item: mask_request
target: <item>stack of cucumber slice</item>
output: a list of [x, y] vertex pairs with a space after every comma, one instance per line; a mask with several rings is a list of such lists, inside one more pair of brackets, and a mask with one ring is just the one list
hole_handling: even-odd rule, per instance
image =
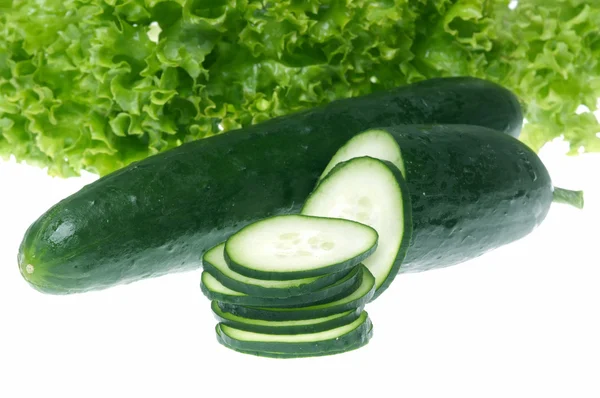
[[201, 279], [201, 290], [212, 301], [212, 309], [219, 322], [216, 329], [219, 342], [237, 351], [272, 357], [293, 357], [323, 355], [351, 350], [366, 344], [372, 333], [371, 323], [363, 308], [375, 293], [375, 278], [361, 262], [377, 250], [378, 234], [372, 227], [348, 220], [297, 215], [287, 215], [266, 219], [250, 225], [230, 237], [227, 241], [207, 251], [203, 257], [204, 269]]
[[217, 339], [223, 345], [240, 352], [268, 357], [289, 358], [335, 354], [359, 348], [367, 343], [372, 335], [372, 324], [363, 307], [385, 290], [394, 278], [405, 255], [412, 234], [411, 209], [408, 191], [402, 173], [403, 168], [401, 154], [393, 138], [383, 131], [369, 131], [354, 138], [334, 156], [315, 189], [306, 202], [301, 214], [276, 216], [250, 224], [204, 254], [200, 289], [212, 302], [212, 311], [219, 322], [216, 327]]

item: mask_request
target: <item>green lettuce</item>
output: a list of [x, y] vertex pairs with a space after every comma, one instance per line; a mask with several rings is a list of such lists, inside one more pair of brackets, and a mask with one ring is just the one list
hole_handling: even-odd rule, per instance
[[352, 97], [437, 76], [470, 75], [496, 81], [517, 93], [523, 101], [528, 122], [521, 138], [535, 150], [556, 137], [563, 135], [575, 154], [582, 146], [587, 151], [600, 151], [599, 125], [592, 113], [575, 113], [581, 104], [594, 112], [600, 92], [600, 5], [582, 0], [521, 0], [513, 11], [506, 0], [134, 0], [0, 0], [0, 155], [48, 168], [50, 175], [73, 176], [84, 170], [103, 175], [152, 154], [201, 138], [343, 98]]

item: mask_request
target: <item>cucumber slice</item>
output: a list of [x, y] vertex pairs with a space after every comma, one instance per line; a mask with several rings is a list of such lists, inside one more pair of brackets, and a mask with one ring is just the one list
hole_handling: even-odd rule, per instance
[[[368, 332], [367, 338], [353, 345], [350, 345], [342, 350], [332, 350], [316, 353], [304, 353], [298, 354], [267, 351], [246, 350], [238, 349], [227, 346], [229, 348], [235, 351], [245, 354], [261, 357], [283, 359], [289, 359], [313, 357], [326, 356], [344, 353], [355, 350], [364, 346], [369, 342], [373, 335], [373, 327], [371, 323], [371, 327]], [[217, 339], [219, 339], [220, 328], [217, 327]]]
[[[349, 219], [372, 226], [380, 235], [376, 252], [362, 262], [376, 278], [376, 292], [373, 299], [380, 295], [391, 283], [397, 274], [409, 246], [412, 233], [410, 195], [405, 181], [397, 167], [389, 162], [369, 157], [359, 157], [337, 164], [329, 174], [321, 182], [306, 201], [302, 213], [307, 215]], [[380, 137], [382, 132], [377, 131], [376, 137]]]
[[230, 268], [240, 274], [255, 278], [271, 280], [284, 280], [313, 277], [345, 270], [354, 267], [374, 252], [377, 246], [378, 234], [373, 228], [354, 221], [297, 215], [285, 215], [268, 218], [251, 224], [243, 228], [228, 239], [225, 246], [225, 258]]
[[243, 330], [260, 333], [277, 334], [301, 334], [318, 332], [349, 324], [355, 320], [360, 316], [361, 310], [359, 309], [346, 311], [341, 313], [319, 318], [304, 320], [282, 321], [267, 321], [241, 317], [224, 311], [220, 308], [217, 301], [212, 301], [211, 308], [216, 319], [223, 324]]
[[283, 298], [315, 292], [338, 281], [348, 274], [352, 270], [346, 270], [317, 277], [288, 280], [281, 281], [277, 280], [265, 280], [247, 277], [232, 270], [227, 264], [224, 257], [224, 252], [225, 242], [212, 248], [205, 253], [203, 257], [203, 268], [225, 286], [233, 290], [250, 295], [262, 297], [278, 297]]
[[363, 276], [360, 267], [355, 267], [350, 273], [340, 280], [333, 284], [317, 291], [303, 295], [287, 297], [288, 298], [268, 298], [249, 295], [228, 288], [222, 284], [208, 272], [204, 271], [201, 276], [201, 289], [205, 296], [212, 300], [216, 300], [229, 303], [254, 306], [281, 307], [299, 307], [327, 302], [346, 296], [356, 289], [361, 284]]
[[395, 165], [401, 172], [403, 176], [406, 176], [404, 163], [399, 145], [392, 135], [383, 130], [369, 130], [352, 137], [346, 144], [340, 148], [332, 158], [319, 179], [319, 182], [326, 177], [337, 164], [341, 163], [354, 158], [367, 156], [388, 161]]
[[301, 334], [286, 334], [280, 335], [250, 332], [222, 324], [218, 324], [216, 328], [217, 338], [220, 343], [230, 348], [258, 354], [265, 353], [271, 353], [288, 354], [295, 357], [308, 356], [316, 354], [340, 353], [354, 348], [358, 345], [367, 343], [372, 334], [372, 324], [366, 312], [362, 312], [356, 320], [349, 324], [335, 328], [315, 333]]
[[326, 356], [334, 355], [343, 353], [353, 351], [364, 346], [369, 342], [372, 337], [373, 333], [371, 328], [368, 333], [367, 338], [360, 342], [354, 345], [349, 346], [342, 350], [332, 350], [323, 352], [315, 353], [304, 353], [300, 354], [288, 353], [275, 352], [263, 351], [258, 351], [244, 350], [227, 347], [240, 353], [261, 357], [269, 358], [282, 359], [294, 359], [315, 357]]
[[218, 303], [219, 307], [224, 311], [240, 317], [272, 321], [299, 320], [303, 320], [323, 317], [344, 312], [349, 310], [360, 309], [371, 299], [375, 291], [375, 279], [366, 267], [361, 264], [360, 268], [363, 274], [361, 285], [348, 296], [326, 303], [296, 308], [275, 308], [257, 307], [237, 305], [223, 302]]

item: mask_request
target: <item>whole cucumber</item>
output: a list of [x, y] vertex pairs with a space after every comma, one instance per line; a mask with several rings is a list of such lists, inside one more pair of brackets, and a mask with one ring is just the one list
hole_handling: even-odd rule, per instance
[[[24, 236], [18, 255], [19, 267], [24, 278], [40, 291], [61, 294], [100, 289], [145, 278], [200, 267], [202, 253], [250, 222], [273, 215], [298, 212], [333, 154], [353, 135], [373, 127], [417, 123], [461, 123], [485, 126], [515, 136], [521, 130], [522, 114], [516, 96], [500, 86], [474, 78], [435, 79], [361, 97], [336, 101], [324, 106], [186, 144], [135, 163], [102, 178], [56, 204], [31, 225]], [[514, 147], [523, 147], [514, 140]], [[481, 139], [489, 135], [486, 129]]]
[[397, 126], [380, 129], [388, 131], [399, 144], [406, 173], [405, 177], [411, 197], [413, 230], [412, 240], [400, 269], [400, 273], [421, 271], [453, 265], [481, 255], [488, 251], [526, 236], [545, 219], [553, 199], [553, 185], [547, 169], [537, 155], [525, 145], [512, 137], [477, 126], [453, 125], [437, 125], [433, 126]]

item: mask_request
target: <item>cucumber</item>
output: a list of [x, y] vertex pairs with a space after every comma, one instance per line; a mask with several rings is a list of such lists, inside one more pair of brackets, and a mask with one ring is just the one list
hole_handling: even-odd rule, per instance
[[354, 267], [370, 256], [377, 249], [378, 235], [373, 228], [357, 222], [341, 219], [295, 215], [282, 215], [261, 220], [247, 226], [234, 234], [226, 241], [224, 254], [226, 262], [232, 270], [250, 277], [271, 280], [287, 280], [308, 277], [313, 277], [343, 271]]
[[[371, 226], [377, 231], [379, 238], [377, 250], [363, 262], [376, 279], [376, 292], [373, 299], [380, 295], [391, 283], [397, 274], [410, 243], [412, 230], [410, 194], [406, 183], [399, 169], [392, 163], [369, 157], [359, 157], [337, 164], [333, 169], [321, 182], [307, 200], [302, 210], [302, 214], [316, 216], [350, 219]], [[373, 140], [377, 142], [387, 142], [391, 153], [400, 154], [398, 146], [390, 134], [374, 134]], [[368, 136], [363, 134], [357, 141], [368, 148], [375, 148]]]
[[522, 125], [522, 114], [517, 100], [512, 93], [492, 83], [472, 78], [436, 79], [366, 96], [336, 101], [324, 106], [182, 145], [132, 164], [92, 183], [52, 207], [29, 227], [19, 247], [18, 264], [23, 277], [34, 287], [47, 293], [64, 294], [104, 288], [166, 273], [196, 269], [201, 265], [201, 254], [248, 224], [272, 215], [298, 213], [326, 166], [338, 149], [357, 133], [374, 127], [408, 123], [461, 123], [484, 126], [516, 135]]
[[311, 356], [317, 354], [323, 355], [337, 353], [357, 348], [357, 346], [366, 344], [372, 335], [372, 324], [366, 312], [362, 312], [358, 318], [349, 324], [320, 332], [304, 334], [287, 334], [289, 335], [258, 333], [243, 330], [219, 323], [216, 327], [217, 338], [220, 343], [229, 348], [257, 354], [266, 353], [277, 353], [282, 356], [287, 355], [294, 357]]
[[362, 309], [349, 310], [341, 313], [319, 318], [303, 320], [281, 321], [267, 321], [241, 317], [224, 311], [220, 308], [217, 301], [212, 301], [211, 308], [215, 317], [220, 323], [240, 329], [259, 333], [278, 334], [295, 334], [314, 333], [349, 324], [355, 320], [360, 316]]
[[477, 257], [493, 249], [526, 236], [545, 219], [553, 199], [553, 186], [548, 172], [537, 155], [524, 144], [510, 136], [475, 126], [453, 125], [438, 125], [434, 126], [398, 126], [381, 129], [391, 134], [399, 145], [411, 199], [413, 230], [410, 246], [399, 272], [413, 272], [449, 266]]
[[283, 298], [267, 298], [249, 295], [232, 290], [224, 286], [208, 272], [204, 271], [201, 276], [201, 289], [207, 298], [224, 302], [243, 305], [276, 307], [280, 308], [313, 305], [334, 300], [346, 296], [357, 289], [362, 282], [363, 274], [360, 267], [356, 267], [348, 275], [331, 285], [317, 291], [302, 295]]
[[341, 313], [350, 310], [361, 309], [370, 301], [374, 294], [375, 290], [375, 279], [365, 266], [361, 265], [360, 267], [363, 273], [361, 285], [357, 289], [347, 296], [328, 303], [296, 308], [274, 308], [245, 306], [221, 302], [217, 303], [223, 312], [227, 312], [240, 317], [262, 320], [273, 321], [283, 321], [302, 320], [318, 318]]
[[311, 293], [330, 285], [338, 281], [348, 274], [352, 270], [346, 270], [317, 277], [288, 280], [283, 281], [275, 280], [265, 280], [247, 277], [236, 272], [230, 269], [225, 260], [224, 255], [225, 242], [210, 249], [204, 254], [202, 263], [204, 271], [209, 273], [222, 284], [226, 287], [233, 290], [250, 295], [262, 297], [276, 297], [283, 298]]

